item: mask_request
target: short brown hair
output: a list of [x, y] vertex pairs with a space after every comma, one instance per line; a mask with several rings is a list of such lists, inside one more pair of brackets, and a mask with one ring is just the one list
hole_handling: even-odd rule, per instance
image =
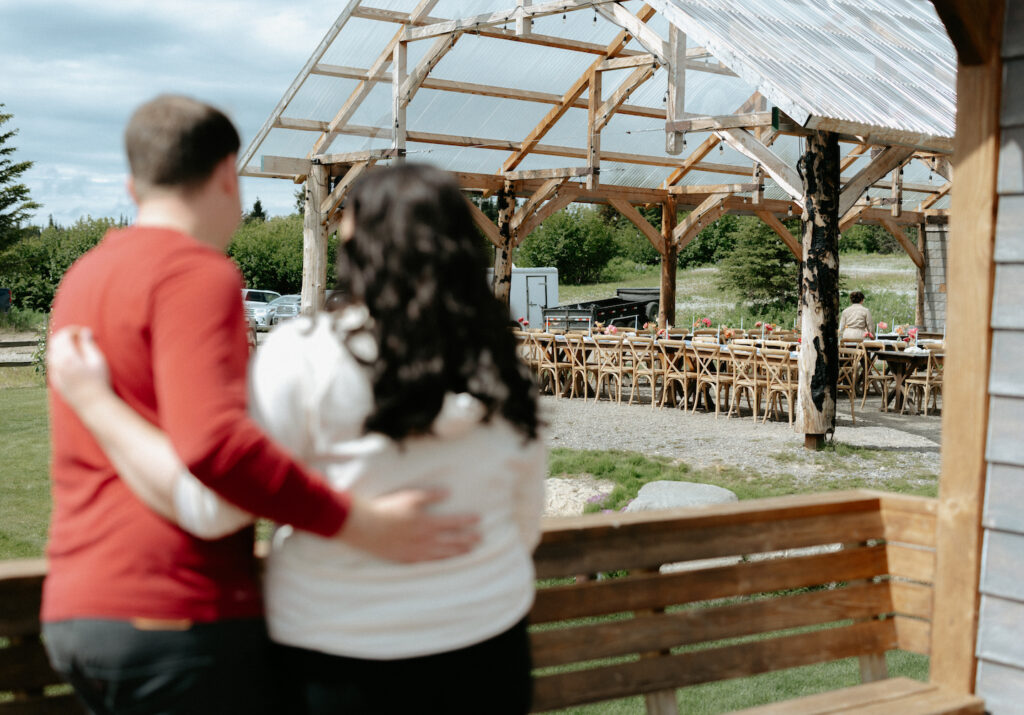
[[219, 110], [209, 105], [187, 97], [174, 95], [161, 95], [139, 107], [132, 116], [125, 130], [125, 146], [131, 172], [140, 190], [150, 187], [169, 187], [192, 188], [208, 179], [216, 165], [226, 157], [237, 152], [240, 145], [239, 135], [231, 121]]
[[865, 298], [864, 294], [860, 291], [854, 291], [850, 293], [850, 299], [852, 303], [862, 303]]

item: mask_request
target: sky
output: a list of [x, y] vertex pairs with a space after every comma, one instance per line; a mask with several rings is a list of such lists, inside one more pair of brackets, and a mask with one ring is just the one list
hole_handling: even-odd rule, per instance
[[[2, 129], [19, 131], [7, 144], [16, 147], [13, 161], [32, 161], [35, 165], [21, 177], [40, 206], [31, 222], [44, 226], [51, 215], [56, 223], [69, 224], [81, 217], [134, 217], [134, 207], [125, 189], [127, 170], [122, 141], [124, 125], [136, 106], [163, 92], [187, 94], [220, 107], [237, 123], [244, 148], [262, 125], [343, 7], [346, 1], [265, 0], [0, 0], [0, 103], [5, 105], [1, 111], [15, 115]], [[284, 180], [243, 178], [243, 207], [250, 208], [257, 196], [270, 216], [293, 212], [295, 185]]]

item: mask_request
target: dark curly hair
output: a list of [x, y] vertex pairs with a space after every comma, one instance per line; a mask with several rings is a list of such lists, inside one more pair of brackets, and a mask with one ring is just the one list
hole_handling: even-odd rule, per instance
[[378, 358], [369, 364], [375, 401], [374, 411], [366, 418], [365, 429], [397, 439], [429, 432], [447, 393], [469, 392], [486, 406], [486, 422], [497, 412], [531, 440], [537, 436], [537, 403], [531, 376], [518, 357], [507, 308], [494, 297], [486, 280], [487, 261], [461, 189], [446, 172], [423, 165], [406, 164], [369, 171], [351, 190], [344, 209], [354, 215], [354, 234], [339, 246], [337, 286], [345, 304], [365, 304], [372, 320], [367, 327], [377, 341]]

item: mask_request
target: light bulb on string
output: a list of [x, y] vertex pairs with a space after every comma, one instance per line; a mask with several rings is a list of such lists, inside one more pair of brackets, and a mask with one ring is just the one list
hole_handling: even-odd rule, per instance
[[563, 12], [563, 15], [562, 18], [564, 24], [566, 21], [566, 13]]
[[787, 216], [792, 217], [793, 214], [792, 205], [791, 203], [787, 208]]

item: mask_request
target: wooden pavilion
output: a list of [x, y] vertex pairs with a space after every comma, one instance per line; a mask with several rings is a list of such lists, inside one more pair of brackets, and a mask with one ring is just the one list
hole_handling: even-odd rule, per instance
[[[923, 324], [927, 273], [943, 266], [928, 266], [924, 224], [944, 225], [951, 179], [955, 62], [953, 48], [929, 6], [906, 0], [891, 9], [866, 11], [850, 0], [836, 0], [837, 9], [824, 13], [808, 2], [806, 24], [817, 26], [815, 33], [800, 35], [788, 21], [789, 5], [771, 1], [753, 10], [740, 3], [710, 5], [696, 0], [653, 0], [649, 3], [584, 0], [477, 2], [481, 14], [450, 18], [439, 0], [422, 0], [407, 12], [350, 1], [340, 14], [239, 161], [240, 174], [306, 181], [303, 308], [319, 307], [326, 283], [326, 239], [338, 226], [347, 189], [368, 167], [383, 161], [424, 160], [453, 172], [465, 190], [498, 197], [497, 226], [473, 205], [477, 225], [496, 248], [494, 292], [508, 301], [513, 249], [549, 216], [574, 202], [608, 203], [634, 224], [662, 256], [660, 324], [674, 324], [677, 253], [723, 213], [756, 215], [773, 228], [805, 268], [804, 335], [834, 334], [838, 313], [838, 233], [857, 222], [880, 224], [896, 238], [918, 268], [918, 322]], [[801, 430], [819, 440], [834, 427], [834, 391], [811, 395], [810, 376], [818, 362], [831, 374], [837, 372], [836, 340], [806, 341]], [[661, 205], [663, 224], [658, 232], [635, 207]], [[796, 215], [804, 217], [804, 240], [796, 240], [781, 220]], [[917, 227], [917, 245], [905, 235], [907, 226]], [[678, 210], [691, 212], [677, 224]], [[886, 31], [865, 30], [873, 22]]]

